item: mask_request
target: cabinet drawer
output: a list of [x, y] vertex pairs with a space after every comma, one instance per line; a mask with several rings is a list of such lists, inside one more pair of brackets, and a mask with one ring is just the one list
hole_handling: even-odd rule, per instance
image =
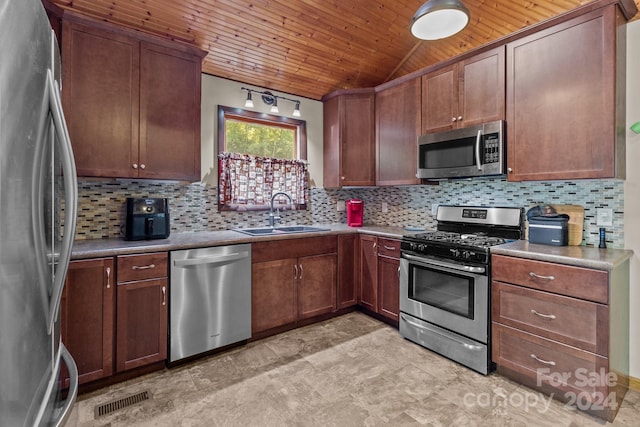
[[604, 356], [608, 356], [608, 307], [604, 305], [568, 297], [492, 281], [492, 293], [493, 321], [520, 329]]
[[378, 238], [378, 254], [384, 256], [396, 258], [400, 257], [400, 240], [382, 238]]
[[496, 280], [559, 294], [580, 298], [605, 304], [608, 304], [608, 273], [603, 271], [552, 263], [498, 255], [492, 255], [492, 278]]
[[157, 278], [162, 278], [167, 277], [168, 254], [165, 252], [137, 255], [117, 256], [117, 279], [118, 283]]
[[562, 392], [558, 398], [567, 392], [577, 393], [586, 392], [581, 395], [591, 396], [595, 393], [606, 397], [608, 393], [607, 381], [608, 359], [604, 357], [518, 330], [492, 322], [492, 329], [493, 339], [492, 360], [500, 366], [516, 372], [531, 380], [539, 387], [551, 387]]

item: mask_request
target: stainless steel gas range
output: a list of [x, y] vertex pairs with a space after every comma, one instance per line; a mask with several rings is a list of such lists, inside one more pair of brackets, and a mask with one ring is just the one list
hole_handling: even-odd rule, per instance
[[437, 230], [403, 237], [401, 244], [400, 290], [400, 333], [404, 337], [483, 374], [491, 372], [490, 348], [490, 247], [523, 237], [523, 208], [451, 206], [440, 205], [437, 212]]

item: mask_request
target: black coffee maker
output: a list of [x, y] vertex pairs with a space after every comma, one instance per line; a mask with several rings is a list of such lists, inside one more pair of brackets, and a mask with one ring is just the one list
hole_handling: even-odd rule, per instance
[[126, 213], [125, 240], [140, 240], [161, 239], [169, 237], [170, 233], [170, 222], [168, 202], [167, 198], [127, 198], [126, 203]]

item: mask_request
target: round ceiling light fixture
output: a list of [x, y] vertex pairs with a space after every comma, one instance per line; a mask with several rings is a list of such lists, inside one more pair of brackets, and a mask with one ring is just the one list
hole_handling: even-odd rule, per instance
[[460, 0], [427, 0], [416, 12], [411, 21], [410, 28], [413, 35], [419, 39], [428, 40], [436, 40], [452, 36], [465, 28], [470, 20], [470, 15], [469, 11]]

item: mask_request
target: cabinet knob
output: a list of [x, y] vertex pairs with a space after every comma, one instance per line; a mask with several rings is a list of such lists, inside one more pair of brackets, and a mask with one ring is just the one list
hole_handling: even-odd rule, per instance
[[462, 121], [463, 117], [462, 116], [458, 116], [457, 120], [460, 121]]
[[138, 166], [135, 162], [132, 166], [133, 169], [137, 169], [138, 167]]
[[341, 176], [341, 180], [345, 180], [345, 176]]
[[139, 168], [144, 170], [146, 167], [146, 165], [145, 164], [141, 164], [140, 166], [141, 167]]
[[456, 122], [457, 120], [456, 116], [455, 118], [454, 116], [452, 119], [452, 122]]
[[509, 167], [507, 169], [508, 173], [512, 173], [513, 171], [513, 169]]

